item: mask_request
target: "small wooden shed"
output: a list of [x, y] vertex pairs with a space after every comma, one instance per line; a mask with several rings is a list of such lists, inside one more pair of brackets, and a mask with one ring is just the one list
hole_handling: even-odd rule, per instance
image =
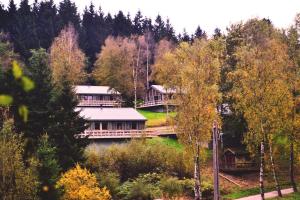
[[254, 159], [250, 157], [250, 154], [246, 151], [242, 149], [236, 148], [226, 148], [223, 152], [221, 156], [220, 169], [221, 170], [227, 172], [232, 172], [251, 171], [256, 171], [258, 170], [258, 166]]

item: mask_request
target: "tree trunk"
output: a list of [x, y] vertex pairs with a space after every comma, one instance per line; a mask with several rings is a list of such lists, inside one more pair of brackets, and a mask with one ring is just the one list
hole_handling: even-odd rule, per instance
[[264, 197], [264, 161], [265, 163], [264, 156], [265, 152], [264, 147], [264, 138], [261, 142], [260, 149], [260, 176], [259, 180], [260, 184], [260, 190], [261, 198], [262, 200], [266, 199]]
[[273, 175], [274, 180], [276, 185], [277, 192], [279, 197], [282, 197], [281, 189], [279, 184], [277, 175], [274, 162], [272, 147], [272, 144], [270, 140], [269, 145], [269, 152], [271, 164]]
[[214, 122], [213, 127], [213, 165], [214, 183], [214, 200], [218, 200], [220, 199], [219, 182], [219, 174], [218, 151], [218, 127], [217, 122]]
[[294, 192], [297, 192], [298, 191], [296, 183], [294, 177], [294, 140], [293, 135], [292, 135], [290, 143], [290, 181]]
[[140, 50], [140, 45], [138, 49], [137, 61], [135, 69], [133, 69], [134, 89], [134, 108], [137, 109], [137, 76], [139, 64]]
[[202, 198], [201, 188], [200, 181], [200, 158], [199, 160], [200, 147], [197, 141], [196, 148], [196, 154], [194, 160], [194, 178], [195, 182], [194, 189], [195, 200], [201, 200]]
[[147, 81], [147, 85], [146, 83], [147, 89], [148, 91], [149, 87], [149, 48], [148, 37], [148, 33], [147, 36], [147, 43], [146, 41], [147, 47], [147, 51], [146, 49], [147, 53], [147, 58], [146, 69], [146, 73], [147, 77], [146, 75]]

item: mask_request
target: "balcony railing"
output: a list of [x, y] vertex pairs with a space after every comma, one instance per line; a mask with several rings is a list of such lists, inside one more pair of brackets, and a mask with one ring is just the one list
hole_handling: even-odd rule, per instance
[[139, 108], [148, 107], [159, 106], [163, 105], [163, 106], [168, 104], [169, 105], [176, 105], [174, 101], [175, 100], [169, 100], [168, 102], [164, 100], [154, 100], [152, 101], [147, 101], [142, 103], [138, 105]]
[[154, 131], [140, 130], [85, 130], [84, 133], [78, 135], [79, 138], [97, 139], [112, 138], [129, 138], [148, 137], [156, 137], [157, 135], [158, 134]]
[[79, 100], [79, 102], [78, 106], [102, 106], [107, 107], [105, 106], [110, 107], [119, 107], [121, 106], [121, 102], [120, 101], [112, 100]]

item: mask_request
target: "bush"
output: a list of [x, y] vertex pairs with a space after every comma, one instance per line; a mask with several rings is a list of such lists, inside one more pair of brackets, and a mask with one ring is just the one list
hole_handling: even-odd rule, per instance
[[112, 172], [108, 172], [106, 173], [96, 174], [97, 179], [99, 180], [99, 184], [101, 188], [105, 187], [109, 190], [112, 197], [112, 199], [117, 199], [116, 193], [117, 194], [118, 193], [118, 189], [120, 186], [121, 185], [119, 175], [116, 173]]
[[123, 200], [152, 200], [161, 196], [161, 191], [160, 193], [159, 184], [160, 177], [158, 174], [152, 173], [154, 174], [147, 174], [141, 175], [137, 178], [136, 179], [127, 181], [119, 188], [118, 197]]
[[168, 146], [162, 143], [158, 143], [154, 145], [146, 140], [132, 140], [131, 142], [125, 145], [113, 145], [106, 149], [89, 148], [86, 152], [86, 165], [94, 171], [103, 173], [104, 172], [115, 172], [119, 174], [121, 181], [125, 181], [130, 178], [136, 178], [139, 174], [154, 173], [162, 173], [174, 176], [178, 176], [180, 178], [192, 176], [193, 166], [191, 155], [182, 150], [178, 150], [176, 147]]
[[100, 188], [97, 182], [96, 177], [95, 175], [91, 173], [86, 169], [81, 168], [78, 164], [74, 167], [76, 168], [71, 169], [64, 173], [60, 179], [58, 181], [56, 186], [57, 188], [62, 190], [63, 192], [62, 200], [110, 200], [111, 198], [109, 191], [105, 188]]
[[184, 190], [182, 182], [177, 179], [179, 178], [170, 177], [169, 178], [165, 178], [161, 180], [160, 187], [161, 190], [163, 194], [164, 199], [176, 199], [177, 197], [184, 196]]

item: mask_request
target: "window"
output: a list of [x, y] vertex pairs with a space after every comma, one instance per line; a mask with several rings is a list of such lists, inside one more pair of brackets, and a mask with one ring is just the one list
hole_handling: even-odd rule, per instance
[[119, 122], [117, 124], [117, 130], [122, 130], [122, 124], [123, 123]]
[[137, 129], [137, 122], [132, 122], [132, 129], [135, 130]]
[[106, 122], [102, 122], [102, 130], [107, 130], [108, 128], [108, 123]]
[[100, 122], [95, 122], [95, 130], [100, 130]]

